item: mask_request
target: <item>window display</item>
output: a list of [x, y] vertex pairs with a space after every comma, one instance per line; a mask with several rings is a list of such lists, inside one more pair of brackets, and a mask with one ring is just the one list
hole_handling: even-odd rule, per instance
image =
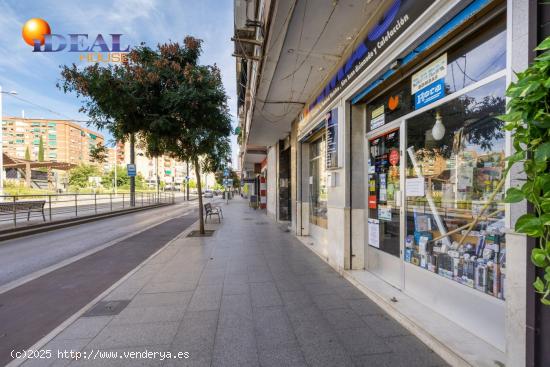
[[[505, 79], [501, 78], [463, 95], [431, 110], [407, 120], [406, 232], [404, 256], [405, 261], [504, 300], [506, 243], [504, 233], [504, 189], [495, 192], [502, 177], [505, 164], [503, 122], [495, 117], [505, 112]], [[489, 207], [479, 216], [484, 206]]]
[[368, 191], [369, 225], [369, 245], [376, 247], [383, 251], [398, 257], [400, 256], [399, 242], [400, 212], [400, 179], [399, 130], [394, 130], [370, 141], [370, 165]]
[[311, 223], [320, 227], [327, 228], [327, 199], [326, 164], [326, 137], [323, 133], [321, 137], [309, 144], [310, 172], [309, 182], [310, 196], [310, 214], [309, 218]]

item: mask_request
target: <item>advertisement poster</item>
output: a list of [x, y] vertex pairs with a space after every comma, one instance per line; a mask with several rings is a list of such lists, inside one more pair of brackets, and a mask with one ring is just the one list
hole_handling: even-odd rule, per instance
[[338, 110], [334, 109], [329, 113], [327, 114], [326, 127], [327, 134], [326, 167], [327, 169], [338, 168]]
[[380, 241], [379, 228], [379, 220], [375, 219], [368, 219], [368, 244], [374, 247], [379, 248], [380, 246], [379, 239]]
[[385, 122], [384, 105], [381, 105], [381, 106], [373, 110], [371, 115], [370, 130], [373, 130], [383, 125], [384, 125]]
[[386, 174], [380, 174], [379, 177], [379, 185], [380, 183], [379, 190], [379, 201], [382, 202], [386, 202], [387, 200], [387, 187]]
[[391, 221], [392, 219], [392, 211], [391, 207], [387, 206], [380, 206], [378, 209], [378, 219], [380, 220], [387, 221]]
[[445, 53], [432, 62], [422, 69], [413, 75], [411, 79], [411, 94], [415, 94], [426, 87], [430, 85], [436, 81], [444, 78], [447, 74], [447, 54]]
[[407, 197], [411, 197], [424, 196], [425, 194], [425, 189], [424, 180], [421, 176], [420, 178], [407, 178], [406, 181], [406, 195]]
[[417, 92], [414, 99], [415, 109], [419, 109], [436, 101], [444, 97], [445, 95], [445, 88], [444, 79], [439, 79]]

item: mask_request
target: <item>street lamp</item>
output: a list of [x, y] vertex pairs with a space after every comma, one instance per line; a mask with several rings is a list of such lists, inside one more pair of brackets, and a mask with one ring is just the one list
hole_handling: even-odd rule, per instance
[[4, 144], [3, 136], [3, 132], [2, 101], [2, 94], [15, 95], [18, 93], [14, 91], [4, 92], [3, 93], [2, 88], [0, 85], [0, 196], [3, 201], [4, 189], [4, 178], [3, 155], [3, 142]]

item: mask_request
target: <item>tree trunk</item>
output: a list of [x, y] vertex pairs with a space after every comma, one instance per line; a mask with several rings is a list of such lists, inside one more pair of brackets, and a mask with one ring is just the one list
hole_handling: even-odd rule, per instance
[[198, 159], [194, 159], [195, 172], [197, 180], [198, 199], [199, 203], [199, 212], [200, 220], [199, 218], [200, 227], [199, 225], [200, 234], [205, 234], [204, 225], [203, 207], [202, 194], [201, 179], [200, 172], [200, 168], [199, 164]]

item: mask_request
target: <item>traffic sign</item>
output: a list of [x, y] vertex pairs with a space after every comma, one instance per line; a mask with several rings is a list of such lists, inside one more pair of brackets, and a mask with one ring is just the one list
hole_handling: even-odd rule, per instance
[[135, 164], [127, 164], [127, 173], [129, 177], [135, 177], [136, 175], [136, 168]]

